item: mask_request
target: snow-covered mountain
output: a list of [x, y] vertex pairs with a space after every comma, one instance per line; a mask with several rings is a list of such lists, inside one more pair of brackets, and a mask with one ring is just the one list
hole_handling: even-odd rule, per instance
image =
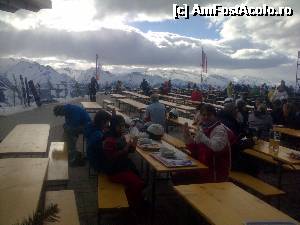
[[42, 86], [48, 84], [49, 82], [53, 85], [58, 84], [62, 82], [68, 82], [66, 83], [74, 82], [74, 79], [64, 74], [59, 73], [51, 67], [49, 66], [44, 66], [39, 64], [35, 62], [23, 61], [16, 62], [16, 64], [10, 66], [6, 71], [1, 71], [0, 69], [0, 74], [5, 77], [11, 82], [14, 83], [14, 75], [17, 81], [19, 81], [19, 77], [21, 74], [24, 78], [27, 77], [27, 80], [32, 80], [35, 82], [33, 83], [38, 83]]
[[[0, 102], [11, 102], [12, 95], [16, 95], [20, 99], [20, 89], [21, 85], [19, 76], [21, 75], [28, 80], [33, 80], [35, 84], [39, 83], [43, 89], [51, 88], [54, 92], [61, 91], [54, 88], [59, 88], [58, 84], [64, 83], [69, 90], [64, 92], [68, 92], [68, 96], [79, 85], [74, 83], [77, 81], [86, 92], [87, 86], [95, 72], [95, 68], [91, 68], [86, 70], [78, 70], [70, 68], [55, 69], [50, 66], [45, 66], [38, 63], [23, 59], [0, 58]], [[162, 69], [150, 69], [145, 72], [112, 73], [108, 71], [101, 70], [99, 82], [102, 86], [114, 84], [117, 80], [121, 80], [126, 87], [138, 87], [144, 78], [154, 87], [158, 87], [163, 82], [170, 79], [174, 87], [186, 87], [188, 82], [192, 82], [201, 85], [201, 78], [199, 71], [195, 71]], [[204, 74], [203, 77], [203, 86], [211, 85], [217, 87], [224, 88], [230, 82], [254, 85], [260, 85], [264, 83], [274, 85], [271, 81], [256, 77], [244, 76], [236, 77], [236, 76], [212, 74], [208, 75]], [[52, 95], [57, 96], [57, 94]]]

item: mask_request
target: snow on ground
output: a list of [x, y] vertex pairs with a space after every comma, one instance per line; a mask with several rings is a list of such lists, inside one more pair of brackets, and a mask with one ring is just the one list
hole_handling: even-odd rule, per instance
[[36, 105], [35, 103], [31, 103], [31, 106], [29, 107], [25, 107], [24, 105], [8, 106], [0, 107], [0, 116], [5, 116], [14, 114], [18, 113], [32, 110], [38, 107]]

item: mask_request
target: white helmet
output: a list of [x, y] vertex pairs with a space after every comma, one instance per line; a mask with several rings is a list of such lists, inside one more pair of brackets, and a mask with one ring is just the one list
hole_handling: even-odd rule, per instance
[[147, 129], [147, 133], [148, 133], [151, 139], [160, 140], [161, 138], [164, 134], [164, 129], [162, 125], [158, 124], [151, 124]]
[[171, 118], [175, 118], [175, 119], [179, 117], [179, 114], [176, 108], [172, 108], [169, 113], [169, 117]]

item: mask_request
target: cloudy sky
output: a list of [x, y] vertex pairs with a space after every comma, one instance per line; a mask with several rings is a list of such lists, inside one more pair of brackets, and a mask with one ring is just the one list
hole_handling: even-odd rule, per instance
[[[203, 47], [208, 56], [208, 74], [247, 75], [261, 77], [272, 80], [284, 79], [289, 80], [295, 80], [297, 53], [300, 48], [300, 0], [258, 0], [254, 1], [246, 0], [234, 1], [200, 0], [196, 1], [190, 0], [69, 0], [52, 0], [52, 9], [42, 10], [37, 13], [24, 10], [20, 10], [15, 13], [11, 13], [0, 11], [0, 57], [24, 57], [57, 67], [87, 68], [94, 65], [95, 54], [99, 53], [101, 64], [112, 70], [143, 70], [147, 68], [158, 68], [195, 70], [200, 72], [201, 56], [201, 48]], [[272, 6], [290, 6], [294, 12], [294, 16], [274, 17], [223, 17], [195, 17], [191, 16], [189, 20], [181, 19], [177, 20], [173, 19], [173, 3], [181, 4], [185, 3], [191, 6], [195, 3], [205, 6], [209, 4], [218, 3], [224, 6], [234, 6], [238, 3], [250, 6], [261, 6], [265, 4]]]

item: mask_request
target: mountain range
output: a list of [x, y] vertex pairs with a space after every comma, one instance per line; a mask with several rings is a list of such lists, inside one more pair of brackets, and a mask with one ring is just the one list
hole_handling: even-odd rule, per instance
[[[69, 87], [76, 83], [88, 84], [91, 78], [95, 73], [95, 69], [91, 68], [86, 70], [79, 70], [71, 68], [64, 68], [56, 69], [46, 65], [42, 65], [38, 63], [24, 59], [4, 58], [0, 58], [0, 102], [11, 101], [12, 91], [16, 85], [20, 90], [20, 80], [19, 76], [27, 77], [27, 80], [33, 80], [35, 84], [39, 83], [42, 88], [56, 87], [60, 84], [67, 83]], [[192, 72], [184, 70], [175, 70], [153, 69], [144, 73], [140, 72], [118, 73], [118, 74], [103, 70], [100, 71], [99, 85], [111, 85], [118, 80], [122, 81], [125, 86], [130, 87], [138, 87], [143, 79], [145, 79], [149, 82], [151, 86], [158, 86], [165, 81], [171, 79], [173, 86], [180, 87], [186, 87], [188, 82], [200, 84], [201, 80], [199, 72]], [[233, 77], [226, 75], [209, 74], [211, 75], [203, 75], [204, 84], [207, 85], [218, 86], [224, 89], [230, 81], [237, 83], [249, 84], [252, 85], [259, 85], [263, 83], [272, 84], [270, 81], [260, 78], [247, 76]]]

